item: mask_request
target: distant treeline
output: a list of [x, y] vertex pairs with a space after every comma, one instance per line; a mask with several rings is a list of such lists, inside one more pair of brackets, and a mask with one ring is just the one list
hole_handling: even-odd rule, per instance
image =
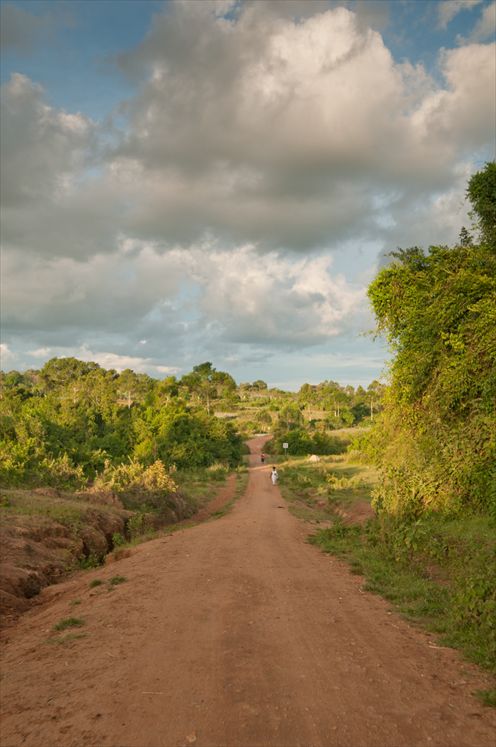
[[168, 469], [196, 469], [220, 463], [233, 467], [241, 462], [243, 450], [242, 438], [261, 430], [275, 431], [277, 448], [287, 437], [292, 443], [292, 453], [334, 453], [337, 441], [325, 435], [327, 430], [364, 421], [380, 410], [381, 385], [376, 381], [367, 389], [341, 386], [332, 380], [316, 385], [304, 384], [297, 393], [271, 389], [261, 380], [237, 386], [231, 375], [215, 369], [210, 362], [199, 364], [189, 373], [178, 379], [172, 376], [160, 381], [127, 369], [121, 373], [101, 368], [97, 363], [68, 358], [53, 358], [40, 370], [0, 373], [0, 479], [4, 485], [49, 484], [67, 487], [87, 484], [106, 471], [110, 484], [115, 477], [108, 472], [121, 464], [133, 462], [147, 467], [159, 460]]
[[230, 375], [215, 371], [209, 364], [198, 367], [179, 382], [172, 378], [162, 381], [128, 370], [121, 373], [101, 368], [98, 364], [70, 358], [53, 358], [40, 371], [2, 373], [0, 432], [0, 478], [3, 484], [33, 483], [77, 486], [122, 463], [138, 463], [146, 467], [160, 461], [168, 468], [184, 469], [210, 466], [218, 461], [235, 467], [242, 459], [242, 440], [232, 424], [214, 417], [203, 404], [203, 398], [211, 395], [213, 388], [221, 394], [236, 386]]

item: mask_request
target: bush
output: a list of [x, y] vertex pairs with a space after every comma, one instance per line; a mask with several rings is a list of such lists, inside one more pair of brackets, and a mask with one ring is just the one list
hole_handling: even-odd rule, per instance
[[323, 455], [340, 454], [346, 452], [346, 443], [338, 438], [327, 433], [317, 432], [310, 433], [301, 428], [296, 428], [289, 431], [276, 433], [273, 440], [270, 443], [270, 453], [274, 453], [279, 454], [283, 452], [283, 443], [288, 443], [288, 455], [308, 455], [312, 454]]
[[114, 466], [107, 462], [104, 471], [97, 476], [94, 483], [95, 489], [110, 490], [118, 494], [141, 491], [152, 493], [164, 493], [168, 495], [177, 492], [177, 485], [166, 469], [162, 461], [158, 460], [148, 467], [136, 461], [132, 460], [128, 463]]

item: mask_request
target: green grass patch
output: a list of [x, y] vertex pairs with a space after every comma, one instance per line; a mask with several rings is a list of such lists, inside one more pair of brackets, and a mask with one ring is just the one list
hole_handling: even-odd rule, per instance
[[333, 455], [320, 458], [319, 462], [312, 462], [306, 457], [294, 457], [285, 461], [279, 468], [280, 486], [283, 496], [288, 503], [290, 511], [299, 519], [320, 523], [331, 520], [338, 508], [352, 508], [354, 503], [370, 502], [371, 491], [378, 477], [374, 469], [350, 461], [346, 455]]
[[[31, 517], [38, 519], [49, 519], [69, 527], [76, 531], [85, 523], [88, 510], [94, 511], [96, 505], [87, 501], [82, 495], [66, 492], [62, 492], [57, 495], [42, 492], [23, 489], [10, 489], [1, 494], [0, 506], [3, 510], [2, 519], [6, 521], [12, 521], [16, 516]], [[98, 511], [109, 513], [115, 513], [114, 508], [103, 503], [98, 503]]]
[[93, 579], [89, 584], [89, 588], [94, 588], [102, 585], [103, 583], [104, 582], [100, 579]]
[[48, 638], [49, 643], [57, 645], [65, 645], [79, 639], [86, 638], [88, 634], [84, 633], [67, 633], [66, 635]]
[[11, 517], [17, 516], [43, 518], [49, 519], [77, 530], [82, 524], [84, 516], [88, 507], [87, 504], [65, 498], [58, 498], [21, 490], [12, 490], [3, 502], [4, 517], [7, 521]]
[[99, 567], [103, 564], [104, 560], [104, 556], [100, 556], [95, 553], [91, 553], [86, 557], [82, 558], [78, 561], [78, 565], [79, 569], [84, 570], [89, 570], [94, 569]]
[[496, 708], [496, 689], [491, 689], [489, 690], [480, 690], [475, 693], [476, 696], [484, 705]]
[[114, 587], [127, 581], [127, 578], [124, 576], [113, 576], [108, 582], [111, 587]]
[[182, 492], [198, 507], [208, 500], [221, 484], [226, 482], [229, 472], [228, 468], [223, 465], [213, 465], [209, 468], [192, 470], [182, 470], [174, 476], [177, 481]]
[[80, 618], [71, 617], [60, 620], [53, 628], [56, 631], [61, 631], [70, 628], [77, 627], [81, 627], [85, 625], [85, 621]]

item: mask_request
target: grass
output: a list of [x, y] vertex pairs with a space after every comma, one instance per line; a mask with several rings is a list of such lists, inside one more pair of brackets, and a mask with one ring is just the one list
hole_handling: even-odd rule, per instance
[[87, 633], [69, 633], [63, 636], [52, 637], [48, 639], [48, 643], [59, 645], [65, 645], [76, 640], [81, 639], [87, 637]]
[[191, 498], [197, 507], [210, 498], [212, 494], [212, 490], [216, 490], [218, 485], [226, 482], [229, 474], [229, 469], [223, 465], [213, 465], [209, 468], [184, 471], [177, 473], [175, 477], [179, 484], [181, 491], [190, 498]]
[[377, 474], [374, 469], [351, 461], [344, 455], [334, 455], [326, 457], [321, 457], [319, 462], [310, 462], [307, 457], [292, 458], [282, 463], [279, 470], [281, 491], [289, 506], [291, 513], [301, 519], [318, 523], [332, 520], [338, 508], [351, 509], [355, 503], [369, 502], [372, 489], [377, 480]]
[[[33, 517], [37, 519], [44, 518], [52, 520], [76, 530], [84, 523], [86, 513], [90, 509], [94, 509], [94, 505], [84, 499], [68, 492], [62, 492], [57, 495], [20, 489], [5, 490], [0, 501], [0, 506], [3, 520], [9, 521], [17, 516]], [[98, 506], [98, 510], [110, 513], [115, 513], [115, 509], [101, 502]]]
[[485, 705], [491, 707], [496, 708], [496, 689], [492, 689], [488, 690], [480, 690], [475, 693], [476, 697]]
[[85, 621], [80, 618], [70, 617], [61, 620], [52, 628], [56, 631], [60, 631], [64, 630], [68, 628], [77, 627], [81, 627], [85, 625]]
[[3, 519], [7, 521], [18, 516], [50, 519], [64, 525], [76, 529], [81, 526], [87, 505], [78, 501], [65, 498], [53, 497], [22, 490], [11, 490], [2, 505], [3, 513]]
[[111, 587], [114, 587], [127, 581], [127, 578], [124, 576], [114, 576], [108, 582]]
[[81, 604], [81, 599], [75, 599], [71, 601], [70, 604], [71, 607], [77, 606]]
[[89, 584], [89, 588], [94, 588], [99, 586], [103, 584], [103, 581], [100, 579], [93, 579]]
[[89, 570], [97, 568], [104, 564], [104, 556], [100, 556], [94, 553], [90, 553], [87, 557], [83, 557], [78, 561], [77, 566], [80, 570]]

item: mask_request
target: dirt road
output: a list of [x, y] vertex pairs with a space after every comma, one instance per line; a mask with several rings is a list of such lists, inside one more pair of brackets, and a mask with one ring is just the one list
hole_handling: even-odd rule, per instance
[[[343, 565], [304, 542], [309, 529], [288, 513], [277, 488], [270, 485], [269, 467], [259, 465], [260, 440], [254, 440], [251, 473], [247, 491], [227, 516], [140, 546], [134, 555], [108, 567], [83, 574], [53, 590], [50, 602], [28, 613], [9, 634], [2, 658], [2, 746], [63, 747], [205, 747], [495, 747], [496, 713], [480, 705], [469, 693], [486, 684], [483, 676], [451, 650], [434, 647], [434, 640], [401, 621], [383, 600], [361, 590], [361, 578], [350, 575]], [[73, 614], [84, 619], [86, 636], [57, 644], [49, 641], [54, 623]], [[90, 580], [97, 578], [107, 581], [118, 573], [128, 579], [111, 590], [108, 584], [89, 589]]]

